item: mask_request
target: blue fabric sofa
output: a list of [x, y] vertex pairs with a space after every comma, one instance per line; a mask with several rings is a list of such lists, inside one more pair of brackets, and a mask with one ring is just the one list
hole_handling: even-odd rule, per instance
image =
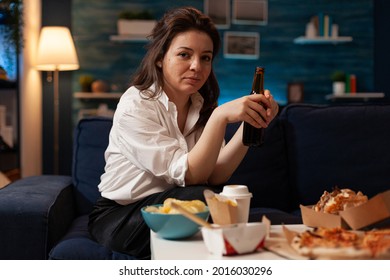
[[[261, 148], [251, 148], [244, 160], [227, 184], [247, 184], [252, 194], [250, 221], [260, 220], [264, 213], [275, 224], [301, 223], [299, 204], [309, 205], [317, 202], [324, 190], [331, 190], [333, 186], [346, 187], [362, 191], [370, 197], [389, 188], [390, 182], [390, 105], [370, 104], [335, 105], [312, 105], [298, 104], [285, 107], [266, 132], [265, 143]], [[0, 190], [0, 259], [134, 259], [134, 257], [118, 252], [114, 252], [98, 244], [92, 240], [87, 231], [88, 214], [99, 195], [97, 188], [104, 166], [104, 151], [108, 143], [108, 135], [113, 121], [105, 118], [82, 119], [75, 128], [72, 176], [64, 176], [44, 175], [24, 178], [12, 183]], [[228, 141], [238, 126], [230, 125], [225, 133]]]

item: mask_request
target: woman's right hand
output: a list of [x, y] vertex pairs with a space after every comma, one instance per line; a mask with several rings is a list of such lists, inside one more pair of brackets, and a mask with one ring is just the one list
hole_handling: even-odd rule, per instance
[[277, 111], [277, 106], [272, 103], [276, 103], [273, 99], [268, 90], [264, 95], [262, 94], [253, 94], [242, 97], [223, 104], [216, 108], [217, 112], [226, 120], [226, 123], [232, 123], [237, 122], [244, 121], [248, 123], [257, 128], [267, 128], [276, 113], [272, 111]]

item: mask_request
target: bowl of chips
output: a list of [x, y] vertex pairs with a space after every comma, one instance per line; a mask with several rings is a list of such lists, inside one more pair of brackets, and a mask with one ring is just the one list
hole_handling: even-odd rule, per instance
[[190, 200], [188, 201], [169, 198], [164, 201], [163, 204], [150, 205], [142, 208], [141, 211], [142, 216], [145, 222], [152, 231], [156, 233], [161, 237], [165, 239], [182, 239], [191, 237], [199, 231], [200, 226], [183, 215], [171, 207], [171, 203], [174, 202], [200, 218], [207, 221], [209, 217], [209, 210], [205, 203], [199, 200]]

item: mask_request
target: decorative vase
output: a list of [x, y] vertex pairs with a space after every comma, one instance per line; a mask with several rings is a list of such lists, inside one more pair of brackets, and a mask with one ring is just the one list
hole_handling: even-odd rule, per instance
[[95, 80], [91, 85], [91, 91], [94, 93], [100, 93], [109, 92], [109, 87], [108, 83], [102, 80]]
[[133, 20], [119, 19], [117, 22], [118, 34], [121, 35], [146, 36], [145, 37], [150, 34], [156, 23], [156, 21], [154, 20]]
[[341, 81], [336, 81], [334, 82], [333, 83], [333, 94], [339, 96], [345, 94], [345, 82]]

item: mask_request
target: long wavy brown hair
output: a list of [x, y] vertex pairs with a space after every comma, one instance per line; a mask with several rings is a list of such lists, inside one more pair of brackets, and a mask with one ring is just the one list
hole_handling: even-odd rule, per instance
[[[132, 79], [132, 84], [138, 89], [151, 98], [159, 96], [164, 85], [162, 70], [156, 66], [157, 62], [162, 60], [170, 46], [174, 37], [181, 33], [191, 30], [198, 30], [207, 34], [211, 39], [213, 43], [213, 61], [219, 50], [220, 46], [220, 36], [214, 24], [210, 18], [202, 13], [198, 10], [192, 7], [183, 7], [169, 10], [157, 23], [149, 37], [149, 42], [147, 46], [147, 52]], [[205, 83], [198, 91], [204, 99], [204, 102], [197, 125], [204, 126], [216, 106], [220, 92], [219, 86], [214, 72], [212, 68], [209, 76]], [[156, 83], [155, 89], [151, 91], [150, 87]]]

